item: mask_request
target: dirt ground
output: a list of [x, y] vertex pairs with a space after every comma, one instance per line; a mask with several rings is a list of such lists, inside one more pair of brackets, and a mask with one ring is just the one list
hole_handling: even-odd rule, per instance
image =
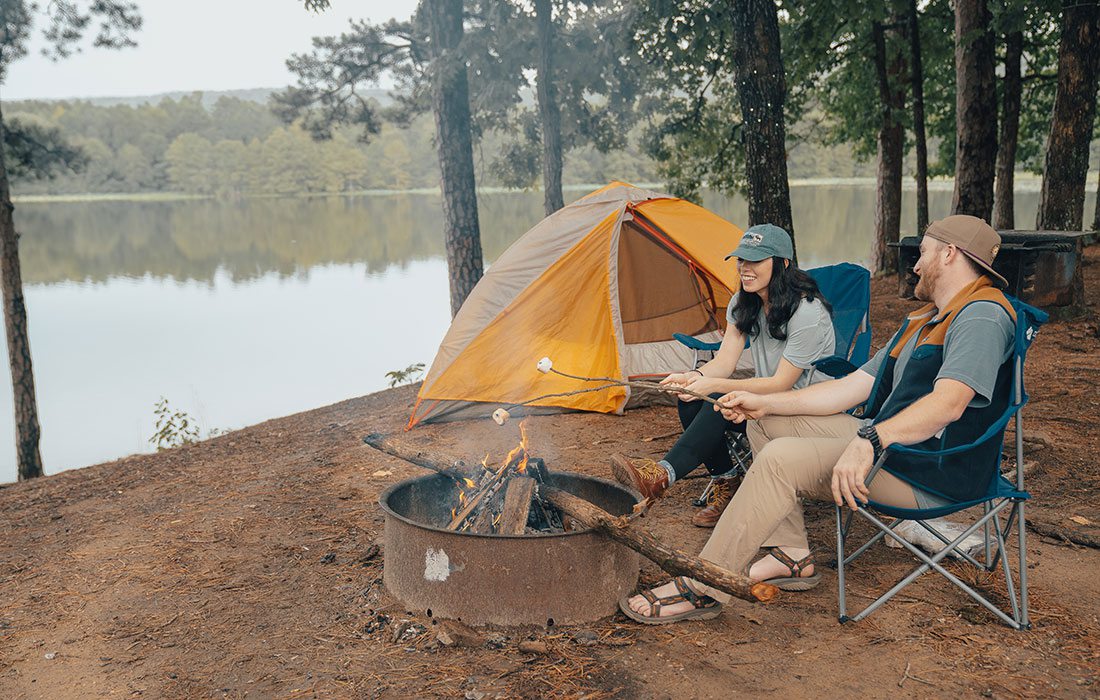
[[[836, 570], [826, 567], [822, 586], [760, 606], [736, 601], [716, 620], [653, 628], [632, 624], [620, 615], [583, 628], [450, 631], [457, 644], [440, 644], [440, 622], [395, 601], [382, 588], [380, 492], [393, 482], [425, 473], [362, 445], [364, 433], [399, 431], [409, 413], [417, 387], [402, 387], [268, 422], [181, 449], [123, 459], [0, 489], [0, 698], [531, 697], [639, 698], [756, 696], [981, 697], [1100, 697], [1100, 552], [1031, 531], [1028, 542], [1033, 630], [1019, 632], [1006, 628], [966, 598], [927, 575], [870, 619], [842, 626], [836, 622]], [[1047, 325], [1036, 342], [1026, 373], [1033, 403], [1027, 411], [1030, 515], [1041, 528], [1100, 538], [1100, 432], [1096, 420], [1100, 371], [1100, 245], [1086, 253], [1087, 314]], [[660, 455], [671, 445], [677, 424], [672, 408], [652, 408], [617, 416], [574, 414], [531, 418], [531, 448], [554, 468], [608, 476], [608, 452]], [[515, 433], [480, 421], [427, 426], [409, 434], [443, 451], [477, 457], [487, 450], [498, 456], [513, 444]], [[644, 520], [666, 542], [697, 552], [709, 532], [690, 526], [691, 502], [703, 481], [680, 481]], [[880, 545], [869, 554], [849, 589], [853, 605], [907, 570], [901, 554]], [[911, 303], [897, 300], [894, 277], [875, 280], [872, 318], [879, 344]], [[831, 507], [814, 506], [807, 515], [822, 560], [829, 560], [834, 538]], [[641, 580], [655, 583], [662, 574], [647, 562]], [[1001, 577], [987, 577], [978, 585], [1003, 591]], [[531, 640], [544, 643], [529, 654], [518, 645]]]

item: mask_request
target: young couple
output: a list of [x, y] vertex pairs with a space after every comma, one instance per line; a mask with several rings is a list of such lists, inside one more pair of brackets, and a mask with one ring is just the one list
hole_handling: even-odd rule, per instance
[[[743, 290], [731, 302], [730, 326], [716, 359], [695, 371], [670, 376], [669, 383], [722, 395], [715, 410], [698, 410], [686, 424], [684, 436], [661, 462], [615, 458], [615, 474], [652, 499], [703, 460], [711, 471], [721, 474], [721, 430], [696, 431], [696, 423], [720, 416], [733, 424], [744, 424], [754, 455], [752, 466], [718, 521], [699, 557], [757, 581], [766, 581], [786, 590], [806, 590], [818, 584], [800, 505], [803, 497], [849, 506], [872, 501], [900, 508], [925, 509], [982, 497], [992, 477], [987, 465], [999, 456], [1000, 444], [992, 440], [981, 455], [950, 451], [971, 443], [994, 425], [1010, 401], [1016, 311], [999, 288], [1008, 284], [992, 267], [1001, 238], [983, 219], [955, 214], [930, 224], [921, 241], [915, 296], [927, 304], [909, 314], [889, 343], [864, 365], [843, 378], [832, 380], [808, 373], [812, 360], [831, 352], [833, 344], [827, 309], [804, 274], [789, 269], [790, 239], [779, 228], [751, 227], [733, 255], [738, 258]], [[623, 613], [640, 623], [657, 624], [716, 617], [730, 596], [699, 582], [682, 577], [619, 602]], [[747, 334], [756, 362], [757, 378], [741, 381], [713, 378], [731, 373]], [[894, 443], [942, 451], [936, 458], [902, 452], [888, 452], [881, 471], [868, 483], [872, 464]], [[845, 412], [863, 405], [861, 419]]]

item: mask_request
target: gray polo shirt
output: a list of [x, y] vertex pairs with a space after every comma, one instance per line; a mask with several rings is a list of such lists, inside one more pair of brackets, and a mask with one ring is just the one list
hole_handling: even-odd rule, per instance
[[[792, 388], [799, 389], [811, 384], [830, 379], [828, 375], [814, 370], [812, 363], [817, 360], [835, 354], [835, 337], [831, 317], [819, 298], [812, 302], [803, 298], [786, 325], [787, 340], [778, 340], [770, 335], [763, 309], [758, 316], [759, 337], [750, 338], [750, 351], [757, 378], [774, 376], [778, 368], [780, 359], [784, 359], [803, 371]], [[727, 323], [733, 325], [733, 310], [739, 295], [734, 293], [727, 309]]]

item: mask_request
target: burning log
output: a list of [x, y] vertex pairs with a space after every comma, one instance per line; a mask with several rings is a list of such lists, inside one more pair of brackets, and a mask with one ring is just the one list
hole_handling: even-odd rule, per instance
[[[665, 545], [649, 532], [628, 518], [614, 516], [583, 499], [546, 483], [539, 483], [535, 493], [542, 496], [533, 501], [538, 511], [545, 499], [551, 506], [550, 511], [559, 510], [581, 524], [598, 531], [645, 556], [672, 575], [684, 575], [744, 600], [766, 602], [778, 595], [778, 588], [769, 584], [752, 582], [749, 578]], [[413, 445], [375, 434], [363, 439], [367, 444], [381, 451], [448, 476], [464, 486], [469, 477], [454, 478], [453, 464], [465, 464], [458, 460], [450, 460]], [[545, 466], [540, 464], [530, 471], [535, 481], [546, 475]], [[499, 476], [511, 471], [508, 462], [493, 475]], [[515, 455], [509, 455], [509, 463]]]
[[509, 481], [504, 496], [502, 509], [497, 526], [498, 534], [521, 535], [525, 533], [533, 501], [537, 498], [536, 491], [538, 483], [533, 477], [517, 476]]

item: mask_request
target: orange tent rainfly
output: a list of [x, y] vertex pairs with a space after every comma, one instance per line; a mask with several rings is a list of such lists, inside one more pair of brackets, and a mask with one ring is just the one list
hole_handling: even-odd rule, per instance
[[[546, 394], [571, 392], [586, 387], [583, 382], [537, 371], [536, 362], [547, 355], [561, 371], [581, 376], [625, 378], [665, 374], [691, 366], [692, 352], [672, 339], [673, 332], [688, 333], [710, 341], [717, 340], [730, 296], [739, 287], [736, 266], [723, 258], [738, 245], [742, 230], [704, 208], [677, 198], [614, 182], [548, 216], [509, 247], [491, 266], [457, 313], [425, 378], [408, 428], [420, 422], [487, 416], [499, 405], [520, 403]], [[535, 401], [528, 410], [580, 410], [621, 413], [631, 399], [629, 388], [617, 386], [598, 391]]]

